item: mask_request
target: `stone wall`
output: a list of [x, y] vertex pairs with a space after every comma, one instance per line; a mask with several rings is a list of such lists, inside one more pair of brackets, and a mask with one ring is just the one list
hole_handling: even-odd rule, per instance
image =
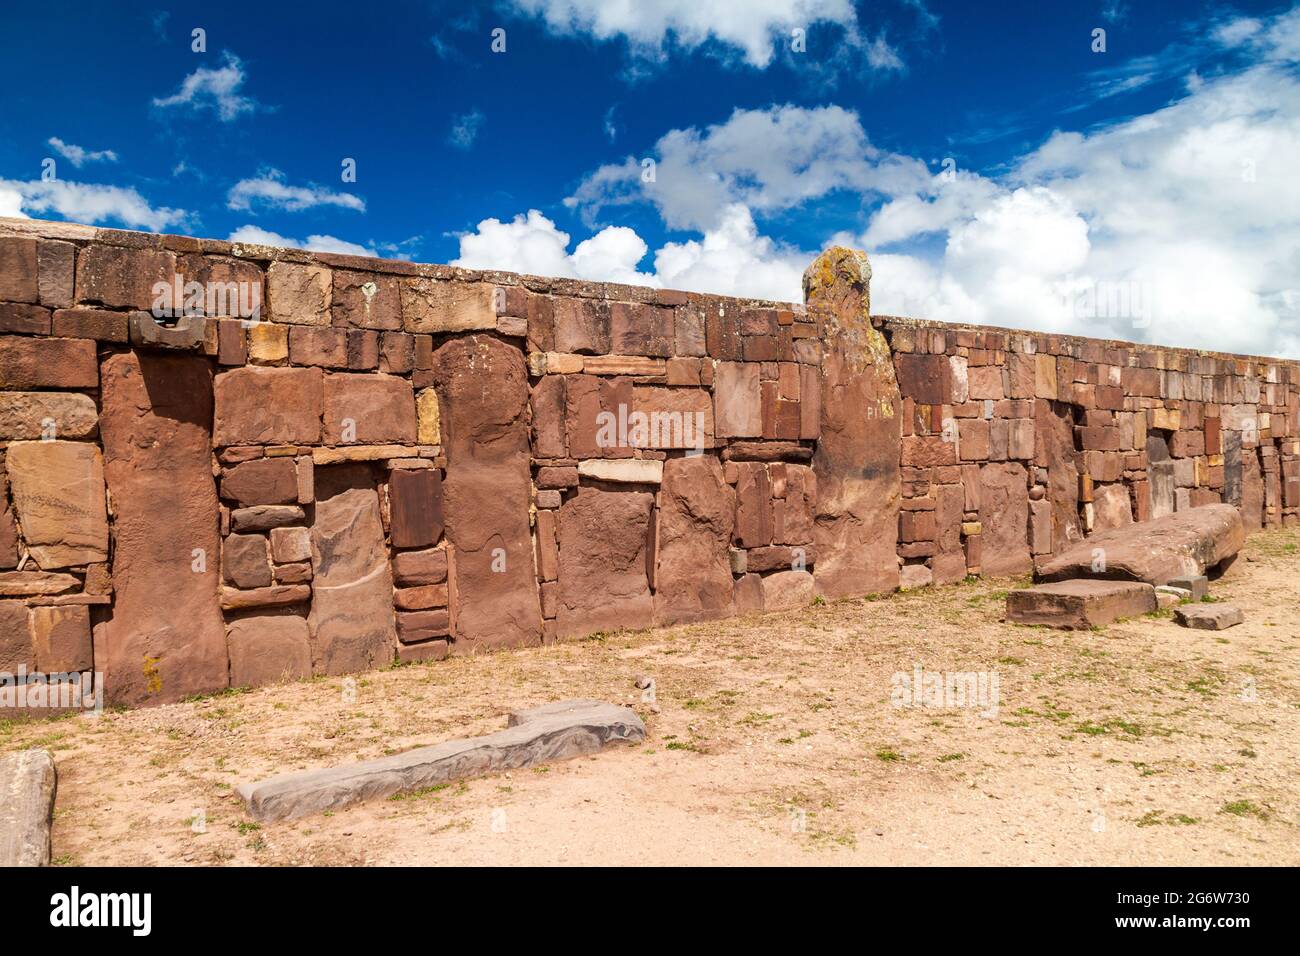
[[835, 248], [809, 268], [804, 306], [24, 221], [0, 220], [0, 671], [103, 672], [108, 701], [138, 706], [216, 690], [588, 635], [602, 630], [703, 620], [982, 574], [1011, 574], [1091, 530], [1220, 499], [1239, 502], [1253, 524], [1294, 521], [1300, 501], [1300, 375], [1295, 364], [870, 316], [866, 257]]

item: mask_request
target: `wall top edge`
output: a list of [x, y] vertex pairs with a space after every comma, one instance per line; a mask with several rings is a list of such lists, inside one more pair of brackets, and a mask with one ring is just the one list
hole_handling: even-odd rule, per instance
[[[72, 222], [22, 218], [0, 217], [0, 235], [90, 243], [94, 242], [128, 248], [165, 250], [180, 254], [210, 254], [274, 263], [318, 264], [330, 267], [413, 277], [469, 282], [488, 282], [503, 286], [521, 286], [535, 292], [619, 301], [645, 302], [666, 295], [680, 296], [683, 302], [735, 303], [739, 307], [802, 311], [819, 311], [802, 303], [701, 293], [492, 270], [472, 270], [448, 265], [321, 252], [187, 236], [98, 227]], [[1091, 337], [987, 325], [948, 322], [905, 316], [872, 314], [873, 324], [891, 329], [913, 328], [940, 331], [970, 331], [1054, 340], [1072, 346], [1099, 345], [1109, 348], [1161, 351], [1224, 360], [1300, 367], [1300, 360], [1189, 348], [1178, 346]]]

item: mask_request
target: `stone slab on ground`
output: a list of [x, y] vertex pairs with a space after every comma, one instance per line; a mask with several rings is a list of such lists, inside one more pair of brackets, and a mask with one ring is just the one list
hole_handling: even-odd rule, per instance
[[1079, 578], [1144, 581], [1149, 584], [1166, 584], [1176, 579], [1205, 575], [1207, 570], [1236, 555], [1244, 543], [1245, 532], [1238, 510], [1232, 505], [1212, 504], [1176, 512], [1151, 521], [1133, 524], [1092, 535], [1085, 540], [1040, 563], [1035, 570], [1038, 581], [1060, 581]]
[[1219, 603], [1181, 605], [1174, 610], [1176, 622], [1185, 627], [1210, 630], [1222, 630], [1243, 623], [1244, 617], [1240, 609], [1232, 605]]
[[31, 866], [46, 866], [50, 860], [50, 836], [56, 785], [56, 773], [54, 763], [48, 752], [42, 749], [30, 749], [0, 756], [0, 867]]
[[1011, 590], [1007, 595], [1007, 620], [1015, 623], [1041, 625], [1063, 629], [1085, 629], [1104, 626], [1122, 618], [1138, 616], [1156, 610], [1157, 602], [1152, 585], [1139, 582], [1076, 579], [1039, 585], [1025, 589]]
[[1174, 578], [1167, 582], [1169, 586], [1187, 590], [1192, 601], [1199, 601], [1208, 594], [1208, 578], [1204, 575], [1196, 575]]
[[507, 729], [484, 736], [450, 741], [352, 765], [282, 775], [237, 788], [255, 820], [266, 822], [287, 820], [468, 777], [509, 770], [595, 753], [613, 742], [639, 742], [645, 738], [645, 725], [631, 709], [594, 700], [572, 699], [510, 713]]

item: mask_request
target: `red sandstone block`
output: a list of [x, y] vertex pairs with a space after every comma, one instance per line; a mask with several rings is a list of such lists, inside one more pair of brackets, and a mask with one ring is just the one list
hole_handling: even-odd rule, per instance
[[930, 467], [957, 464], [956, 443], [939, 436], [911, 436], [902, 438], [902, 464], [914, 467]]
[[645, 304], [611, 303], [610, 308], [610, 350], [613, 354], [670, 357], [674, 351], [674, 312], [672, 308]]
[[353, 370], [372, 370], [378, 368], [380, 344], [378, 332], [371, 330], [348, 330], [346, 339], [347, 367]]
[[542, 581], [554, 581], [558, 578], [559, 560], [556, 529], [556, 515], [554, 511], [545, 510], [537, 512], [536, 532], [537, 568]]
[[170, 307], [181, 305], [173, 302], [171, 292], [177, 276], [176, 258], [173, 253], [161, 250], [128, 248], [98, 244], [93, 244], [81, 250], [77, 260], [76, 273], [76, 300], [82, 303], [98, 303], [111, 308], [152, 310], [159, 296], [155, 291], [155, 285], [161, 283], [167, 287], [160, 304]]
[[379, 365], [380, 371], [392, 374], [406, 374], [414, 368], [415, 360], [415, 336], [402, 332], [384, 331], [380, 337], [380, 348]]
[[958, 448], [959, 456], [962, 461], [973, 461], [988, 460], [990, 451], [990, 435], [991, 427], [988, 421], [981, 419], [966, 419], [959, 423], [959, 441]]
[[738, 464], [738, 472], [734, 539], [740, 546], [748, 548], [771, 545], [773, 530], [771, 487], [766, 466], [762, 463], [742, 462]]
[[576, 466], [544, 466], [537, 469], [536, 484], [539, 489], [565, 489], [577, 487], [579, 478]]
[[[1172, 435], [1169, 444], [1169, 450], [1171, 455], [1177, 458], [1185, 458], [1199, 456], [1207, 453], [1206, 448], [1206, 433], [1198, 430], [1181, 429]], [[1212, 419], [1208, 421], [1218, 421]]]
[[348, 348], [347, 331], [341, 328], [294, 325], [288, 330], [289, 358], [292, 365], [332, 368], [346, 368], [348, 364]]
[[51, 330], [51, 313], [49, 309], [38, 306], [20, 303], [0, 303], [0, 332], [34, 335], [48, 335]]
[[289, 457], [258, 458], [226, 469], [221, 481], [221, 496], [244, 506], [260, 505], [293, 504], [298, 502], [298, 490], [295, 460]]
[[391, 536], [394, 547], [413, 548], [436, 544], [443, 532], [443, 510], [441, 474], [437, 469], [398, 469], [391, 472], [389, 482], [389, 492], [391, 512]]
[[82, 339], [51, 339], [8, 336], [0, 336], [0, 388], [20, 390], [47, 388], [94, 388], [98, 386], [98, 367], [95, 342]]
[[730, 307], [722, 305], [715, 297], [705, 297], [703, 304], [705, 308], [705, 333], [707, 354], [714, 359], [725, 360], [742, 360], [744, 356], [739, 321], [739, 316], [734, 304]]
[[331, 306], [332, 325], [355, 328], [390, 330], [402, 329], [400, 294], [397, 276], [378, 273], [334, 270]]
[[931, 511], [899, 511], [899, 541], [906, 543], [925, 541], [933, 541], [936, 536], [936, 526], [935, 513]]
[[586, 354], [609, 354], [611, 340], [609, 307], [607, 303], [571, 297], [558, 297], [553, 300], [555, 350], [560, 352]]
[[41, 304], [51, 308], [62, 308], [71, 306], [74, 301], [74, 279], [75, 247], [72, 243], [54, 240], [40, 240], [38, 244], [38, 278], [39, 296]]
[[952, 381], [951, 368], [947, 355], [911, 354], [894, 356], [900, 392], [903, 396], [913, 398], [917, 403], [936, 405], [952, 403]]
[[397, 584], [406, 586], [415, 585], [438, 584], [447, 581], [447, 551], [442, 548], [400, 552], [393, 555], [392, 562], [394, 579]]
[[16, 237], [0, 237], [0, 299], [10, 302], [35, 304], [39, 299], [37, 242], [34, 238]]
[[449, 615], [446, 609], [408, 611], [399, 611], [396, 615], [398, 638], [402, 644], [413, 644], [447, 636], [449, 632]]
[[218, 322], [217, 328], [218, 342], [218, 351], [217, 356], [218, 364], [228, 366], [241, 366], [247, 363], [247, 344], [245, 332], [242, 322], [236, 319], [223, 319]]
[[53, 313], [51, 328], [52, 335], [73, 338], [81, 338], [122, 343], [128, 343], [128, 317], [126, 313], [92, 309], [62, 309]]

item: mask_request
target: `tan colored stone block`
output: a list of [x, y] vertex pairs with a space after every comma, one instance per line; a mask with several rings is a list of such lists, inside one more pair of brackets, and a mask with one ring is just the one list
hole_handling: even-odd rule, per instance
[[405, 331], [415, 333], [436, 333], [496, 329], [497, 321], [492, 285], [484, 283], [470, 283], [422, 278], [406, 278], [401, 281], [401, 302], [402, 324]]
[[440, 411], [436, 390], [432, 387], [421, 390], [417, 395], [416, 401], [418, 421], [418, 439], [419, 444], [434, 445], [441, 444]]
[[268, 308], [272, 322], [313, 326], [329, 326], [332, 298], [332, 277], [329, 269], [323, 266], [280, 262], [273, 262], [268, 269]]
[[13, 495], [14, 506], [28, 549], [40, 568], [44, 570], [101, 562], [107, 559], [108, 536], [103, 461], [98, 447], [88, 443], [61, 441], [16, 442], [7, 449], [6, 462]]
[[261, 321], [248, 329], [248, 357], [250, 361], [268, 364], [284, 361], [289, 356], [289, 331], [285, 326]]

